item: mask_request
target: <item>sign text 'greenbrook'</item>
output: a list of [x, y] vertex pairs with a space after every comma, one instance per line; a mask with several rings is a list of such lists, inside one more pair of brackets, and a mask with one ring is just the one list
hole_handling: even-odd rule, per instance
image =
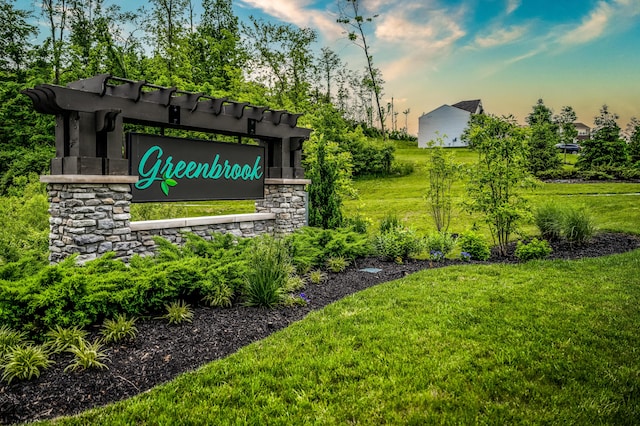
[[148, 149], [141, 158], [138, 168], [139, 180], [135, 185], [137, 189], [142, 190], [146, 189], [155, 181], [165, 181], [169, 179], [195, 179], [199, 178], [217, 180], [222, 178], [235, 181], [239, 180], [248, 181], [258, 180], [262, 178], [263, 174], [260, 163], [261, 157], [257, 156], [253, 165], [245, 164], [231, 163], [227, 160], [222, 161], [219, 154], [216, 154], [212, 161], [204, 163], [180, 160], [174, 164], [172, 155], [163, 159], [164, 152], [162, 148], [156, 145]]

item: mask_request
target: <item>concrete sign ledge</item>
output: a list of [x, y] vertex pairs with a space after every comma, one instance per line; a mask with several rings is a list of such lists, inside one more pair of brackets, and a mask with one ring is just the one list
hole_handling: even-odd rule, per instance
[[40, 182], [54, 184], [74, 184], [72, 183], [81, 184], [129, 184], [136, 183], [139, 178], [138, 176], [118, 175], [73, 175], [71, 174], [67, 175], [61, 174], [63, 175], [40, 175]]
[[275, 220], [277, 214], [273, 213], [251, 213], [249, 214], [242, 214], [198, 217], [188, 218], [181, 218], [161, 220], [139, 221], [130, 223], [131, 232], [172, 228], [179, 228], [217, 224], [247, 222], [269, 220]]
[[265, 178], [264, 183], [268, 185], [308, 185], [313, 182], [309, 179], [302, 179], [280, 178]]

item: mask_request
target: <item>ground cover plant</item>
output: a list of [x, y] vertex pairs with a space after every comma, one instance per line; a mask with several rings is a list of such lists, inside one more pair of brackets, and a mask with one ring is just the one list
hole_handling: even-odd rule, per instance
[[[577, 423], [634, 424], [640, 419], [640, 408], [637, 397], [640, 386], [640, 365], [635, 355], [640, 348], [640, 336], [637, 331], [640, 295], [640, 249], [625, 254], [578, 260], [548, 260], [516, 264], [471, 264], [426, 270], [365, 290], [309, 314], [306, 318], [231, 355], [134, 398], [70, 418], [59, 419], [55, 424], [150, 424], [201, 421], [214, 418], [221, 423], [295, 423], [318, 422], [324, 424], [367, 423], [418, 424], [441, 423]], [[321, 291], [329, 281], [313, 288]], [[352, 273], [375, 277], [354, 269]]]

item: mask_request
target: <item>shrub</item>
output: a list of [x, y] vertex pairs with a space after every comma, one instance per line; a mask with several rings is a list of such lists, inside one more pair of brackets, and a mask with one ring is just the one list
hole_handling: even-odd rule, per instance
[[183, 322], [191, 322], [193, 318], [193, 312], [190, 307], [187, 303], [181, 300], [182, 301], [174, 302], [165, 306], [167, 312], [162, 318], [169, 320], [169, 324], [179, 324]]
[[127, 319], [127, 316], [118, 314], [114, 319], [109, 319], [105, 320], [102, 328], [101, 333], [106, 343], [114, 342], [118, 342], [124, 339], [134, 339], [137, 333], [137, 328], [134, 326], [136, 319], [134, 318]]
[[545, 204], [535, 210], [534, 219], [542, 238], [551, 241], [557, 241], [561, 239], [562, 235], [564, 217], [565, 213], [564, 209], [554, 204]]
[[108, 358], [105, 352], [101, 350], [103, 345], [101, 341], [97, 340], [92, 343], [90, 343], [84, 339], [80, 339], [76, 345], [70, 346], [68, 350], [75, 356], [73, 362], [66, 367], [64, 371], [74, 371], [80, 369], [84, 370], [88, 368], [109, 368], [102, 361], [108, 360]]
[[398, 216], [392, 213], [388, 213], [381, 221], [379, 228], [379, 231], [382, 233], [388, 232], [400, 228], [404, 228], [404, 225]]
[[0, 364], [4, 358], [13, 348], [26, 344], [26, 340], [27, 336], [25, 332], [19, 332], [12, 329], [5, 324], [5, 325], [0, 326]]
[[54, 362], [49, 359], [45, 350], [40, 346], [26, 345], [28, 346], [16, 346], [11, 349], [6, 356], [3, 368], [5, 369], [1, 378], [9, 383], [14, 379], [24, 380], [23, 379], [29, 380], [34, 377], [39, 377], [41, 370], [46, 368]]
[[563, 222], [563, 233], [566, 239], [572, 244], [582, 245], [588, 242], [594, 234], [596, 230], [593, 220], [590, 214], [584, 210], [572, 208], [566, 211]]
[[202, 300], [206, 304], [212, 307], [230, 307], [232, 304], [232, 300], [234, 295], [234, 291], [230, 286], [223, 282], [221, 282], [211, 286], [206, 292]]
[[489, 244], [478, 234], [472, 231], [468, 231], [459, 236], [457, 242], [461, 251], [470, 255], [470, 259], [485, 261], [491, 256], [491, 252]]
[[428, 252], [431, 253], [439, 252], [441, 255], [441, 259], [432, 259], [435, 260], [441, 260], [445, 257], [452, 251], [456, 244], [456, 240], [451, 234], [440, 232], [435, 233], [431, 234], [425, 238], [425, 247]]
[[78, 326], [65, 328], [58, 325], [54, 328], [49, 330], [46, 334], [47, 339], [46, 346], [52, 353], [59, 353], [65, 351], [71, 346], [77, 346], [81, 340], [85, 339], [87, 332], [79, 327]]
[[342, 272], [345, 270], [349, 263], [345, 258], [340, 256], [335, 256], [337, 257], [332, 257], [328, 259], [327, 260], [327, 268], [332, 272], [337, 273]]
[[283, 242], [269, 237], [256, 238], [249, 256], [249, 262], [252, 267], [248, 269], [245, 276], [244, 295], [246, 306], [272, 307], [282, 302], [285, 295], [285, 288], [292, 266], [287, 250]]
[[543, 259], [547, 257], [551, 254], [552, 250], [549, 244], [546, 240], [538, 240], [537, 238], [533, 238], [528, 244], [524, 244], [519, 240], [515, 251], [515, 255], [519, 260], [524, 261], [539, 259]]
[[423, 240], [414, 230], [398, 227], [376, 235], [374, 241], [375, 249], [377, 254], [387, 260], [399, 262], [417, 255], [423, 251]]

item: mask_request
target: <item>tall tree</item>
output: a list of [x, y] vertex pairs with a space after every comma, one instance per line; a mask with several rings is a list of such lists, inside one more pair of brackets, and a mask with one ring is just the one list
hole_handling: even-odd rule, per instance
[[[185, 33], [188, 26], [187, 12], [190, 0], [151, 0], [151, 11], [147, 25], [147, 31], [150, 35], [149, 40], [155, 45], [154, 49], [155, 59], [161, 62], [168, 75], [168, 79], [157, 83], [162, 84], [177, 84], [181, 79], [191, 80], [190, 75], [184, 75], [189, 72], [188, 57], [185, 46], [186, 37]], [[164, 76], [162, 70], [156, 78], [159, 79]]]
[[365, 33], [365, 24], [370, 23], [378, 16], [377, 14], [369, 17], [365, 17], [360, 14], [360, 0], [340, 0], [338, 4], [339, 8], [339, 17], [337, 21], [345, 26], [348, 32], [348, 39], [364, 50], [369, 78], [367, 83], [371, 85], [375, 101], [382, 134], [386, 135], [385, 129], [384, 112], [381, 105], [382, 87], [380, 83], [382, 80], [380, 71], [374, 67], [373, 60]]
[[28, 22], [32, 16], [29, 12], [14, 8], [13, 1], [7, 0], [0, 0], [0, 35], [0, 69], [5, 70], [15, 75], [24, 73], [28, 64], [30, 52], [32, 47], [30, 38], [36, 34], [36, 28]]
[[629, 153], [630, 159], [635, 166], [640, 168], [640, 121], [636, 117], [632, 117], [630, 122], [627, 127], [628, 132], [629, 136]]
[[537, 174], [545, 171], [558, 169], [560, 164], [555, 145], [559, 142], [558, 125], [552, 121], [553, 112], [545, 105], [542, 99], [539, 99], [532, 109], [532, 112], [527, 116], [526, 120], [530, 127], [530, 132], [527, 157], [528, 159], [527, 166], [530, 172]]
[[607, 105], [603, 105], [598, 116], [594, 117], [594, 131], [591, 138], [583, 141], [583, 149], [576, 165], [581, 169], [591, 169], [606, 166], [624, 166], [628, 163], [627, 143], [620, 136], [620, 128], [617, 123], [618, 115], [612, 112], [610, 112]]
[[53, 84], [59, 84], [62, 71], [62, 66], [65, 38], [65, 32], [67, 25], [67, 21], [69, 13], [69, 8], [67, 0], [42, 0], [43, 13], [48, 22], [49, 28], [49, 35], [48, 42], [50, 43], [52, 56], [51, 60], [53, 68]]
[[326, 88], [324, 97], [325, 97], [326, 102], [331, 102], [332, 96], [331, 84], [334, 79], [334, 77], [342, 67], [342, 61], [338, 55], [328, 47], [323, 47], [319, 58], [318, 59], [318, 67], [323, 77]]

